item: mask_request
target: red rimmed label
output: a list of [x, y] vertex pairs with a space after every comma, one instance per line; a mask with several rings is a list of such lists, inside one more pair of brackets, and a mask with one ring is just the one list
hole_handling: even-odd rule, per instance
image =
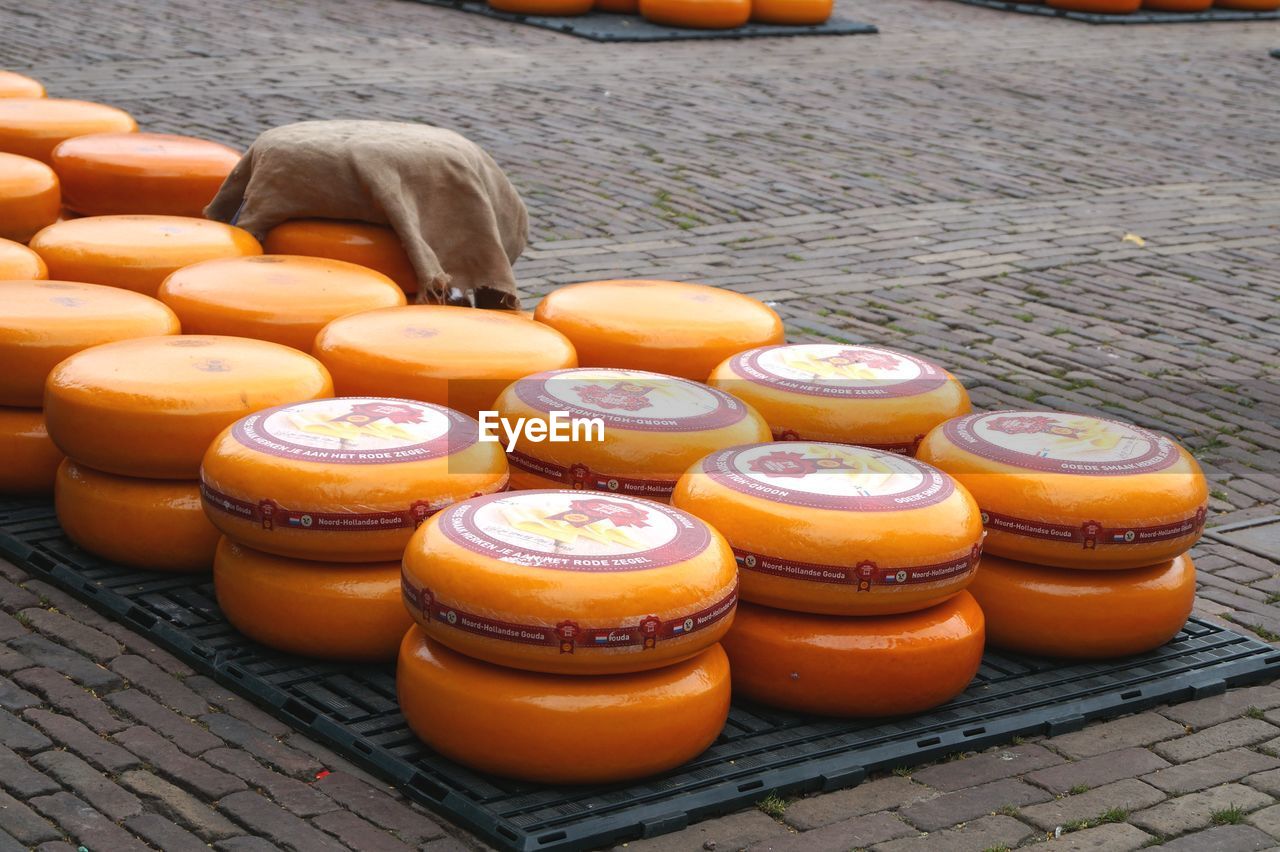
[[516, 451], [507, 453], [509, 463], [513, 468], [549, 479], [567, 488], [596, 491], [660, 500], [668, 500], [675, 489], [676, 479], [664, 480], [617, 476], [593, 471], [584, 464], [578, 463], [566, 467]]
[[933, 564], [910, 566], [881, 566], [871, 560], [863, 560], [852, 566], [837, 566], [783, 559], [734, 547], [734, 552], [740, 567], [744, 570], [789, 579], [830, 585], [853, 586], [859, 591], [869, 591], [876, 587], [891, 587], [945, 582], [972, 572], [977, 567], [982, 550], [976, 543], [971, 550], [955, 558]]
[[793, 344], [758, 348], [741, 353], [730, 360], [730, 367], [738, 376], [753, 383], [803, 395], [841, 399], [888, 399], [924, 394], [942, 387], [949, 380], [946, 371], [931, 362], [898, 351], [863, 345]]
[[1119, 526], [1091, 520], [1078, 525], [1056, 524], [986, 511], [981, 512], [984, 526], [989, 530], [1023, 537], [1081, 545], [1082, 550], [1090, 550], [1105, 547], [1156, 543], [1201, 534], [1207, 514], [1205, 507], [1201, 507], [1190, 517], [1167, 523], [1144, 526]]
[[365, 532], [389, 529], [414, 529], [449, 503], [433, 506], [427, 501], [415, 501], [402, 511], [356, 512], [320, 512], [287, 508], [270, 499], [247, 501], [222, 493], [201, 480], [200, 491], [204, 506], [260, 526], [266, 530], [282, 529], [305, 531], [346, 532]]

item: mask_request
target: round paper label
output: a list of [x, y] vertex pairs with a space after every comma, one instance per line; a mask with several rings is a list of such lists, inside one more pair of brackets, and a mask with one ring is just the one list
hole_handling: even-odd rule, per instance
[[517, 381], [516, 394], [525, 403], [541, 411], [566, 411], [574, 418], [601, 418], [607, 426], [642, 431], [667, 432], [701, 431], [725, 427], [744, 419], [747, 409], [743, 403], [727, 393], [688, 380], [649, 372], [614, 369], [579, 368], [542, 373]]
[[835, 398], [895, 398], [926, 393], [944, 385], [948, 380], [945, 372], [936, 365], [907, 354], [871, 346], [818, 344], [797, 344], [766, 347], [747, 351], [735, 356], [730, 365], [735, 374], [755, 383], [805, 395]]

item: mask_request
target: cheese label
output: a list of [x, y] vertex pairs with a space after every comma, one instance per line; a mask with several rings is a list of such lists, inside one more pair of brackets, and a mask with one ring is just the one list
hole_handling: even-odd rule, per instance
[[572, 491], [529, 491], [502, 493], [468, 500], [449, 507], [437, 518], [440, 529], [454, 543], [497, 560], [530, 567], [593, 572], [631, 571], [658, 568], [690, 559], [705, 550], [711, 542], [710, 528], [689, 514], [660, 504], [621, 496], [590, 494]]
[[946, 474], [912, 458], [862, 447], [828, 443], [789, 442], [757, 444], [732, 448], [707, 456], [702, 463], [702, 472], [719, 484], [745, 494], [789, 505], [860, 512], [904, 510], [930, 506], [941, 502], [954, 492], [954, 481]]
[[756, 384], [804, 395], [845, 399], [886, 399], [924, 394], [943, 386], [948, 380], [947, 374], [937, 365], [904, 353], [872, 346], [819, 344], [798, 344], [759, 348], [740, 353], [730, 363], [731, 369], [738, 375]]
[[1002, 411], [973, 415], [948, 421], [943, 427], [943, 434], [956, 445], [978, 456], [1009, 465], [1037, 471], [1098, 476], [1116, 476], [1156, 472], [1171, 467], [1181, 458], [1176, 445], [1168, 439], [1130, 424], [1069, 413], [1042, 411]]
[[526, 404], [542, 412], [564, 411], [574, 418], [601, 418], [607, 427], [652, 432], [683, 432], [719, 429], [745, 419], [747, 408], [745, 404], [725, 392], [683, 379], [649, 372], [617, 369], [579, 368], [544, 372], [516, 382], [516, 394]]
[[478, 441], [478, 425], [471, 418], [442, 406], [402, 399], [362, 397], [344, 397], [318, 400], [277, 407], [242, 418], [232, 429], [232, 436], [246, 447], [281, 458], [339, 464], [386, 464], [421, 461], [441, 457], [468, 447]]

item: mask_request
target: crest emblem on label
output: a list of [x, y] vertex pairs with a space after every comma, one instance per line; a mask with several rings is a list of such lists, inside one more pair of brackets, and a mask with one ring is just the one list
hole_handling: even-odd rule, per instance
[[857, 399], [892, 398], [922, 394], [943, 386], [948, 380], [946, 372], [938, 365], [905, 353], [866, 345], [795, 344], [766, 347], [746, 351], [734, 357], [730, 364], [734, 373], [753, 383], [810, 396]]
[[601, 418], [607, 426], [643, 431], [678, 432], [722, 428], [742, 420], [748, 411], [742, 402], [725, 392], [683, 379], [649, 372], [601, 368], [578, 368], [540, 373], [516, 382], [516, 395], [525, 403], [542, 412], [565, 411], [573, 418]]

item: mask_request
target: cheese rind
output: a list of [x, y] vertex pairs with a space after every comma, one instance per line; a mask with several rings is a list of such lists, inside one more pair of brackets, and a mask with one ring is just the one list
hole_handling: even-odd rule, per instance
[[751, 9], [751, 0], [640, 0], [640, 13], [647, 20], [660, 25], [687, 28], [710, 29], [729, 29], [745, 25], [749, 20]]
[[0, 98], [0, 151], [33, 158], [51, 165], [53, 149], [64, 140], [81, 135], [108, 132], [135, 132], [138, 125], [128, 113], [107, 105], [85, 101], [39, 97]]
[[751, 20], [760, 23], [793, 26], [816, 26], [825, 23], [831, 15], [833, 8], [833, 0], [752, 0]]
[[17, 495], [44, 495], [53, 493], [56, 472], [63, 456], [49, 438], [42, 413], [39, 409], [0, 407], [0, 494]]
[[332, 259], [356, 264], [380, 272], [395, 281], [406, 294], [415, 294], [419, 289], [415, 272], [395, 231], [386, 226], [354, 221], [314, 219], [289, 220], [271, 229], [263, 240], [264, 251], [269, 254], [298, 255]]
[[21, 280], [39, 280], [49, 278], [47, 265], [37, 253], [20, 243], [0, 238], [0, 281]]
[[46, 96], [45, 87], [37, 80], [14, 72], [0, 70], [0, 98], [42, 98]]
[[39, 230], [57, 221], [61, 210], [61, 196], [58, 176], [49, 166], [35, 159], [0, 152], [0, 238], [25, 243]]

